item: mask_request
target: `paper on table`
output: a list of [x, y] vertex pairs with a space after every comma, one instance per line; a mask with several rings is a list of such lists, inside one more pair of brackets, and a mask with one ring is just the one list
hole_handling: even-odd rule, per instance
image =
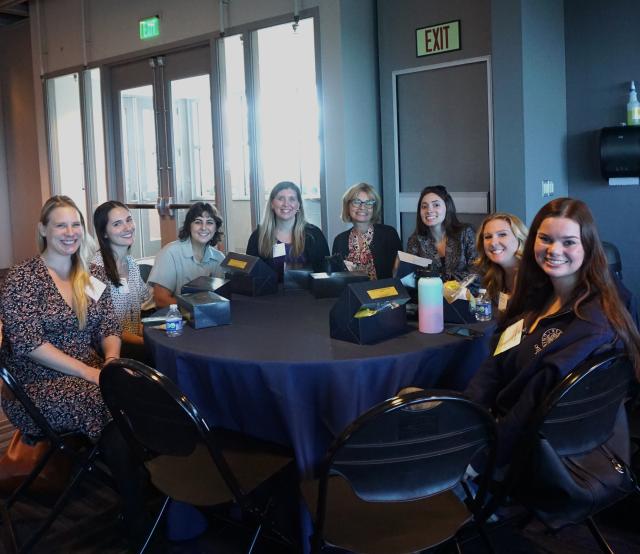
[[428, 267], [433, 261], [430, 259], [418, 256], [402, 251], [398, 251], [398, 257], [401, 262], [404, 262], [421, 267]]

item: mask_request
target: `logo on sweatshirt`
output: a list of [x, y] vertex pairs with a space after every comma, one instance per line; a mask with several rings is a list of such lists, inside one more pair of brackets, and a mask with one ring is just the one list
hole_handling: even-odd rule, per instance
[[555, 328], [548, 328], [543, 334], [540, 343], [540, 347], [538, 344], [534, 345], [534, 356], [540, 352], [546, 347], [560, 337], [562, 330]]

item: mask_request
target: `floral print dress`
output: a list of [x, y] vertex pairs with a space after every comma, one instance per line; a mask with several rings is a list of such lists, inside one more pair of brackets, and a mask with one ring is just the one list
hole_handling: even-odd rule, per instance
[[[101, 367], [103, 360], [95, 349], [105, 337], [120, 334], [120, 328], [114, 312], [108, 286], [97, 301], [89, 299], [86, 327], [80, 331], [77, 316], [60, 294], [42, 258], [38, 256], [12, 267], [3, 286], [0, 298], [0, 314], [4, 324], [3, 362], [54, 429], [60, 432], [76, 431], [96, 440], [110, 419], [110, 415], [97, 386], [79, 377], [68, 375], [40, 364], [29, 357], [30, 352], [45, 343], [49, 343], [66, 354], [96, 368]], [[18, 401], [2, 394], [2, 407], [12, 423], [26, 434], [42, 434]], [[107, 285], [107, 280], [102, 268], [92, 264], [91, 274]]]

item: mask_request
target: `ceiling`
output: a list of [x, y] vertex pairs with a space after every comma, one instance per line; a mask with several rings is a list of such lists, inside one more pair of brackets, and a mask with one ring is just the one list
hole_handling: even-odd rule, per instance
[[29, 16], [29, 7], [28, 0], [0, 0], [0, 27], [8, 26], [26, 20]]

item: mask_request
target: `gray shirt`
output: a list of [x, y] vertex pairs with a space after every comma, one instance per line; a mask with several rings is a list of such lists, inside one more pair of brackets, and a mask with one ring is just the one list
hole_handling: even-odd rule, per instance
[[198, 277], [203, 276], [224, 277], [220, 269], [220, 264], [224, 259], [224, 254], [210, 246], [206, 246], [202, 261], [198, 262], [194, 257], [190, 239], [183, 241], [175, 241], [166, 245], [158, 254], [148, 279], [149, 283], [153, 285], [161, 285], [170, 291], [172, 295], [179, 294], [183, 285]]

